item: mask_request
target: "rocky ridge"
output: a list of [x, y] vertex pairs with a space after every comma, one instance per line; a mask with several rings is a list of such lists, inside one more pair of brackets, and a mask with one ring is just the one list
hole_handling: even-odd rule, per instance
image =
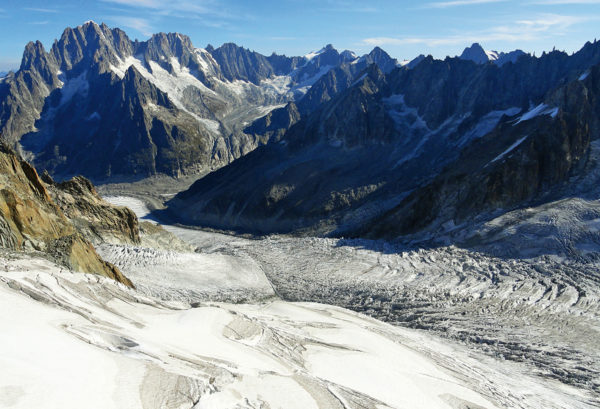
[[97, 274], [112, 278], [128, 286], [132, 286], [131, 281], [124, 276], [118, 268], [100, 258], [92, 245], [77, 229], [55, 203], [36, 171], [31, 165], [21, 159], [3, 144], [0, 148], [0, 243], [2, 247], [15, 251], [31, 251], [44, 253], [60, 264], [75, 271]]

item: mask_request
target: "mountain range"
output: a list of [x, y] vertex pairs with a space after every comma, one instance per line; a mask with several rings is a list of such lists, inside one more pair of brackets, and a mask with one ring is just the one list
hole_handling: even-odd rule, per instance
[[304, 115], [281, 135], [279, 142], [266, 145], [203, 178], [169, 202], [170, 212], [190, 223], [265, 233], [284, 232], [368, 237], [389, 239], [424, 232], [437, 236], [479, 216], [564, 197], [571, 179], [586, 173], [592, 142], [598, 138], [600, 47], [598, 43], [589, 43], [573, 55], [555, 51], [537, 58], [523, 54], [516, 62], [480, 64], [461, 58], [448, 58], [442, 61], [427, 57], [411, 70], [395, 69], [387, 74], [372, 64], [358, 81]]
[[209, 173], [168, 203], [169, 214], [186, 223], [262, 233], [281, 232], [390, 238], [421, 232], [438, 232], [482, 215], [561, 197], [569, 180], [588, 171], [588, 158], [598, 131], [597, 72], [600, 61], [600, 45], [589, 42], [573, 56], [556, 50], [536, 58], [519, 50], [507, 53], [484, 50], [478, 43], [469, 47], [458, 57], [439, 60], [422, 55], [409, 62], [398, 62], [379, 47], [362, 56], [328, 46], [304, 56], [264, 55], [230, 43], [196, 49], [186, 35], [160, 33], [143, 42], [130, 40], [122, 30], [89, 22], [66, 30], [47, 52], [39, 41], [27, 44], [19, 70], [0, 80], [0, 130], [4, 139], [24, 156], [59, 180], [81, 173], [95, 181], [135, 180], [158, 174], [173, 176]]
[[[230, 43], [215, 48], [209, 45], [204, 49], [194, 47], [187, 36], [175, 33], [153, 35], [147, 42], [131, 41], [122, 30], [89, 22], [66, 30], [47, 52], [39, 41], [26, 46], [19, 71], [8, 75], [0, 84], [0, 131], [5, 139], [39, 167], [57, 176], [66, 177], [81, 173], [96, 180], [152, 176], [159, 173], [176, 176], [188, 173], [201, 173], [227, 164], [268, 141], [266, 134], [244, 133], [243, 128], [259, 118], [291, 101], [299, 101], [323, 75], [333, 68], [351, 66], [352, 76], [376, 62], [387, 72], [397, 67], [397, 62], [379, 48], [360, 58], [350, 51], [338, 52], [331, 45], [302, 57], [288, 57], [275, 54], [265, 56]], [[316, 105], [323, 96], [313, 97], [306, 105]]]

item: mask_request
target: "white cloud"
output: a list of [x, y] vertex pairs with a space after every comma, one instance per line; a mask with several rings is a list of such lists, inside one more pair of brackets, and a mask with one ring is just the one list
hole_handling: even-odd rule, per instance
[[[241, 19], [250, 20], [251, 16], [238, 14], [231, 14], [224, 10], [223, 5], [215, 2], [215, 0], [172, 0], [168, 1], [160, 0], [100, 0], [105, 3], [117, 4], [121, 6], [132, 7], [139, 17], [141, 12], [146, 19], [145, 30], [142, 21], [137, 21], [130, 22], [126, 25], [121, 23], [123, 26], [135, 28], [143, 32], [151, 25], [147, 21], [154, 21], [163, 17], [172, 17], [189, 19], [193, 19], [195, 23], [208, 27], [219, 28], [231, 28], [230, 20], [237, 20]], [[124, 18], [119, 20], [121, 21], [128, 21]], [[114, 17], [113, 21], [119, 21]]]
[[113, 3], [126, 6], [149, 9], [160, 12], [163, 14], [169, 14], [181, 12], [206, 15], [213, 14], [219, 14], [218, 10], [219, 8], [217, 4], [215, 7], [209, 7], [212, 1], [199, 1], [177, 0], [168, 1], [152, 0], [101, 0], [104, 2], [109, 3]]
[[556, 30], [563, 31], [574, 25], [590, 20], [592, 17], [569, 16], [565, 15], [549, 14], [544, 14], [532, 19], [520, 20], [516, 23], [524, 27], [524, 31], [537, 32], [545, 32], [551, 30]]
[[573, 5], [580, 4], [584, 5], [591, 4], [600, 4], [600, 0], [539, 0], [531, 3], [531, 4], [546, 5]]

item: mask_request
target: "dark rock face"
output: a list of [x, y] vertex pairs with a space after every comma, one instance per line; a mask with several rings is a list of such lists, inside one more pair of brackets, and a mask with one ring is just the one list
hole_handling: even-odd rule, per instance
[[81, 26], [65, 29], [60, 39], [53, 44], [50, 54], [60, 70], [73, 76], [77, 76], [84, 71], [97, 66], [100, 72], [108, 71], [108, 64], [118, 65], [118, 59], [122, 59], [133, 53], [133, 46], [124, 32], [117, 28], [112, 30], [104, 24], [100, 25], [90, 22]]
[[516, 63], [519, 58], [524, 55], [526, 55], [526, 53], [521, 50], [516, 50], [506, 53], [500, 52], [502, 53], [497, 53], [498, 57], [494, 62], [496, 65], [501, 66], [507, 63]]
[[395, 69], [398, 65], [398, 61], [390, 57], [384, 50], [379, 47], [375, 47], [370, 53], [362, 57], [357, 63], [360, 66], [358, 67], [363, 69], [372, 64], [376, 64], [381, 71], [385, 73], [388, 73]]
[[[523, 56], [516, 63], [499, 66], [493, 64], [479, 65], [459, 59], [440, 61], [427, 58], [412, 69], [397, 69], [386, 75], [372, 66], [366, 76], [318, 106], [289, 129], [277, 144], [268, 145], [201, 179], [170, 202], [170, 211], [187, 222], [259, 232], [299, 232], [392, 238], [431, 228], [450, 221], [457, 223], [498, 208], [513, 208], [533, 200], [542, 200], [571, 176], [582, 169], [587, 157], [590, 141], [600, 136], [597, 96], [600, 88], [596, 82], [600, 63], [597, 53], [600, 45], [586, 46], [574, 56], [553, 52], [538, 58]], [[328, 73], [321, 81], [332, 80], [340, 69]], [[589, 72], [585, 80], [578, 80], [583, 72]]]

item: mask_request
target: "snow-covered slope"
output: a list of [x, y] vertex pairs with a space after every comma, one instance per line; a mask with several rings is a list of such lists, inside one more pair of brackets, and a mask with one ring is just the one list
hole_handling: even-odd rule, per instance
[[30, 258], [1, 260], [5, 270], [0, 273], [0, 322], [4, 331], [0, 341], [0, 406], [15, 408], [164, 408], [406, 408], [442, 408], [575, 407], [576, 401], [565, 400], [566, 387], [554, 392], [552, 382], [541, 383], [514, 364], [475, 355], [459, 345], [446, 343], [426, 334], [394, 327], [340, 308], [325, 305], [276, 301], [260, 304], [194, 304], [194, 308], [182, 300], [166, 302], [145, 295], [103, 278], [66, 272], [47, 262]]

